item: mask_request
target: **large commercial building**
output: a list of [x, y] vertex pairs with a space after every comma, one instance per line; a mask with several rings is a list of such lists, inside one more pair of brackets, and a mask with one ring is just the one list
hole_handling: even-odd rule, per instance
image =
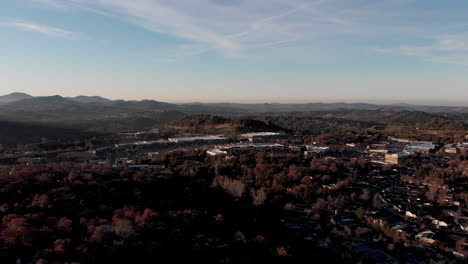
[[428, 153], [436, 149], [436, 145], [431, 142], [423, 141], [413, 141], [407, 145], [404, 150], [405, 152], [414, 153]]

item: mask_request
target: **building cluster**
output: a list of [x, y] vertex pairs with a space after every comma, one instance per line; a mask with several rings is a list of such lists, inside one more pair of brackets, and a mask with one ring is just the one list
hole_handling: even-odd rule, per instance
[[[428, 199], [427, 193], [431, 183], [427, 183], [417, 184], [413, 182], [408, 182], [404, 181], [398, 186], [391, 186], [382, 191], [378, 198], [381, 200], [381, 205], [385, 207], [389, 210], [410, 220], [414, 223], [421, 225], [423, 224], [434, 229], [454, 231], [454, 233], [466, 231], [468, 226], [468, 218], [463, 216], [462, 211], [463, 198], [459, 195], [463, 193], [463, 189], [453, 186], [445, 185], [440, 187], [437, 201]], [[433, 210], [437, 205], [443, 205], [445, 209], [443, 211]]]
[[454, 154], [466, 153], [468, 150], [468, 143], [466, 142], [461, 142], [463, 143], [452, 144], [448, 144], [444, 146], [444, 149], [445, 153]]
[[[396, 139], [400, 142], [404, 141], [409, 143], [400, 151], [395, 153], [390, 153], [385, 155], [385, 162], [391, 164], [400, 164], [405, 161], [408, 157], [410, 157], [415, 154], [429, 154], [434, 152], [441, 147], [431, 142], [423, 141], [413, 141], [401, 139]], [[443, 149], [444, 153], [451, 154], [455, 154], [466, 153], [468, 149], [468, 143], [463, 142], [456, 144], [449, 144], [445, 145], [442, 149]], [[382, 153], [388, 153], [387, 149], [382, 149]]]

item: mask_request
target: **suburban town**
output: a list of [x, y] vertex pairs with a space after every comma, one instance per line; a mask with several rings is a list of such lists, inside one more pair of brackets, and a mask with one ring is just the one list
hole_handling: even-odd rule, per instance
[[[110, 136], [63, 143], [44, 139], [39, 143], [6, 147], [2, 146], [0, 154], [2, 187], [3, 239], [7, 244], [28, 246], [32, 230], [20, 235], [10, 229], [19, 211], [30, 212], [30, 217], [40, 218], [35, 208], [46, 210], [56, 210], [61, 201], [79, 206], [93, 202], [75, 192], [91, 188], [91, 184], [107, 186], [126, 182], [135, 189], [123, 201], [121, 210], [138, 210], [124, 201], [128, 199], [137, 201], [144, 191], [138, 184], [173, 180], [188, 177], [199, 184], [208, 180], [206, 187], [223, 191], [235, 203], [251, 203], [248, 210], [272, 210], [273, 218], [253, 221], [270, 221], [271, 228], [285, 232], [281, 238], [270, 238], [267, 233], [257, 234], [254, 240], [262, 239], [265, 246], [275, 250], [274, 255], [295, 261], [306, 257], [308, 250], [337, 263], [348, 261], [370, 263], [465, 263], [467, 256], [468, 217], [466, 182], [468, 175], [468, 135], [462, 135], [461, 141], [439, 143], [396, 137], [378, 130], [347, 134], [339, 140], [332, 135], [310, 138], [293, 132], [275, 131], [244, 132], [229, 136], [222, 134], [203, 134], [163, 135], [159, 129], [119, 133]], [[107, 238], [128, 247], [127, 240], [138, 235], [137, 223], [124, 213], [126, 226], [115, 220], [118, 209], [109, 223], [104, 217], [103, 209], [98, 207], [96, 213], [83, 212], [78, 223], [72, 223], [73, 219], [62, 217], [57, 224], [81, 229], [92, 221], [96, 232], [88, 226], [89, 238], [82, 238], [85, 247], [91, 250], [92, 245], [85, 245], [100, 237], [98, 242], [104, 244]], [[230, 214], [222, 209], [202, 206], [205, 210], [198, 212], [178, 211], [152, 212], [145, 221], [151, 221], [171, 213], [212, 214], [217, 224]], [[75, 243], [63, 238], [55, 240], [55, 248], [37, 253], [44, 258], [59, 259]], [[200, 247], [200, 252], [219, 243], [232, 243], [216, 237], [211, 238], [200, 230], [191, 241], [190, 247]], [[24, 194], [19, 182], [11, 177], [20, 177], [29, 182], [55, 181], [53, 190], [45, 193], [36, 187]], [[254, 243], [242, 231], [232, 233], [235, 243]], [[71, 172], [62, 179], [62, 167]], [[196, 119], [209, 119], [214, 117], [201, 116]], [[106, 175], [120, 175], [116, 180]], [[86, 218], [96, 214], [101, 215], [94, 219]], [[61, 188], [65, 193], [57, 194]]]

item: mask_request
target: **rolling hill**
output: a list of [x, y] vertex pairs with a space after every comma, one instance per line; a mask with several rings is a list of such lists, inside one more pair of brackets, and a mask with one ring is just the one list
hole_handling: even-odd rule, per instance
[[1, 96], [0, 97], [0, 103], [8, 103], [22, 100], [26, 99], [30, 99], [34, 97], [33, 96], [23, 93], [13, 93]]
[[237, 133], [256, 132], [271, 132], [286, 131], [282, 127], [266, 122], [249, 118], [226, 118], [218, 116], [208, 115], [191, 115], [179, 121], [173, 122], [163, 128], [172, 130], [179, 134], [215, 134], [232, 135]]
[[[172, 124], [181, 130], [192, 131], [197, 127], [209, 125], [212, 132], [228, 130], [234, 126], [230, 131], [237, 131], [239, 127], [248, 127], [248, 123], [238, 124], [233, 124], [234, 120], [259, 120], [264, 121], [268, 124], [276, 124], [280, 127], [292, 128], [296, 126], [288, 121], [286, 117], [295, 117], [305, 119], [297, 122], [305, 122], [310, 118], [314, 124], [321, 124], [322, 120], [335, 120], [330, 123], [349, 122], [353, 121], [362, 122], [359, 126], [367, 127], [374, 124], [395, 125], [407, 125], [433, 123], [441, 124], [445, 126], [461, 126], [457, 123], [468, 123], [468, 107], [433, 107], [431, 111], [421, 111], [422, 106], [403, 105], [395, 106], [388, 106], [360, 103], [320, 103], [298, 104], [260, 104], [202, 103], [176, 104], [150, 100], [135, 101], [111, 100], [97, 96], [85, 96], [69, 97], [55, 96], [35, 97], [20, 93], [15, 93], [0, 97], [0, 119], [16, 122], [37, 122], [57, 124], [71, 124], [89, 130], [97, 131], [142, 129], [165, 125], [172, 122], [180, 120], [187, 116], [200, 115], [214, 115], [221, 116], [227, 120], [195, 117], [191, 120]], [[269, 123], [264, 117], [271, 117], [272, 121], [276, 118], [279, 123], [273, 122]], [[253, 123], [253, 128], [263, 125]], [[440, 112], [435, 110], [445, 110]]]

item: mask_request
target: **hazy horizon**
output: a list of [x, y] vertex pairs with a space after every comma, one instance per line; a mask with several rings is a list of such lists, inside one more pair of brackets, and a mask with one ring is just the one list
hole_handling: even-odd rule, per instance
[[346, 103], [350, 104], [357, 103], [383, 105], [404, 105], [404, 104], [420, 106], [439, 106], [462, 107], [468, 106], [461, 102], [457, 103], [456, 101], [443, 102], [437, 101], [410, 101], [388, 100], [384, 100], [356, 99], [352, 100], [326, 99], [296, 99], [298, 100], [290, 99], [276, 101], [256, 99], [257, 100], [246, 100], [234, 101], [227, 99], [212, 100], [190, 101], [162, 100], [159, 98], [152, 97], [146, 98], [114, 98], [103, 95], [95, 94], [74, 94], [65, 96], [61, 94], [51, 94], [47, 95], [41, 94], [31, 94], [20, 91], [14, 91], [7, 94], [0, 94], [0, 96], [16, 93], [24, 93], [36, 97], [61, 96], [65, 98], [71, 98], [80, 96], [95, 97], [93, 96], [100, 97], [112, 100], [124, 100], [131, 101], [152, 100], [176, 104], [187, 104], [194, 103], [213, 104], [220, 103], [243, 104], [296, 104], [319, 103]]
[[209, 102], [272, 103], [337, 102], [400, 103], [434, 105], [468, 105], [468, 38], [466, 34], [466, 16], [468, 1], [452, 1], [448, 3], [438, 1], [404, 0], [378, 3], [366, 0], [334, 1], [276, 0], [228, 1], [222, 0], [176, 1], [141, 0], [73, 0], [19, 0], [4, 3], [0, 12], [0, 93], [4, 94], [19, 91], [35, 95], [99, 95], [107, 98], [132, 100], [151, 99], [168, 102]]

